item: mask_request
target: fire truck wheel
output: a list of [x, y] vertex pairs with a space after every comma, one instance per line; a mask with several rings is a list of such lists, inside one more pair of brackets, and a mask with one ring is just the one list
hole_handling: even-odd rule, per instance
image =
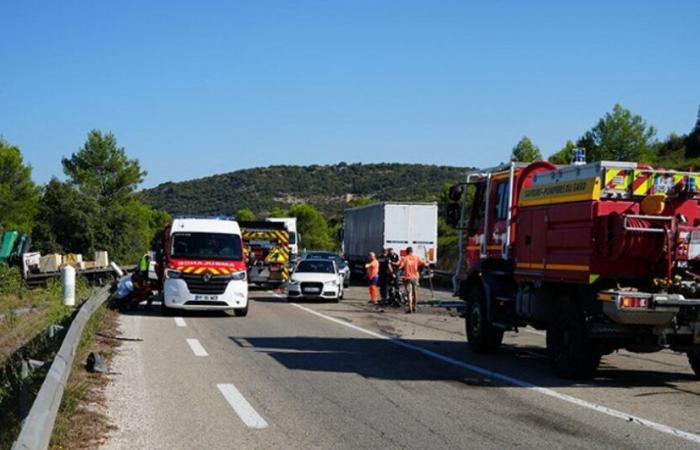
[[689, 362], [692, 368], [696, 375], [696, 377], [700, 378], [700, 350], [694, 350], [696, 351], [688, 352], [687, 354]]
[[487, 320], [486, 311], [486, 299], [483, 290], [480, 286], [474, 286], [470, 288], [467, 301], [467, 313], [465, 323], [467, 336], [469, 345], [472, 351], [476, 353], [493, 353], [497, 352], [501, 344], [503, 337], [503, 330], [494, 327], [492, 323]]
[[575, 312], [575, 308], [563, 308], [555, 322], [548, 327], [546, 337], [547, 349], [552, 359], [553, 371], [559, 377], [571, 379], [583, 379], [592, 377], [600, 364], [601, 354], [594, 343], [585, 336], [585, 325], [583, 319]]

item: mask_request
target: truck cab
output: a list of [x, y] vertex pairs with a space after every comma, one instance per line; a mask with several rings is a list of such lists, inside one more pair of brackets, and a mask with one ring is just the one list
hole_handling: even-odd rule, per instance
[[162, 260], [163, 310], [167, 313], [174, 309], [189, 310], [220, 310], [233, 311], [236, 316], [246, 316], [248, 311], [248, 292], [246, 268], [240, 229], [236, 221], [223, 219], [180, 218], [174, 220], [164, 231]]

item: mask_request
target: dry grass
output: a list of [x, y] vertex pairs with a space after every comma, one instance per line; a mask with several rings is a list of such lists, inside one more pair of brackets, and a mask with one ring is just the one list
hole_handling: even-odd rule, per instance
[[[62, 322], [73, 312], [73, 308], [66, 307], [61, 304], [61, 288], [59, 283], [53, 281], [47, 288], [30, 290], [21, 286], [11, 293], [0, 294], [0, 314], [4, 315], [4, 319], [0, 324], [0, 367], [4, 364], [7, 358], [39, 334], [45, 332], [49, 325]], [[87, 297], [93, 292], [93, 288], [81, 281], [76, 287], [76, 295], [78, 299]], [[20, 308], [29, 311], [21, 315], [14, 313]]]
[[117, 325], [118, 313], [103, 305], [92, 317], [86, 326], [64, 395], [55, 426], [50, 446], [53, 449], [94, 449], [104, 442], [109, 431], [113, 429], [104, 411], [106, 405], [105, 390], [108, 380], [106, 374], [90, 373], [85, 368], [85, 362], [90, 352], [98, 352], [110, 363], [116, 349], [121, 344], [119, 340], [107, 338], [97, 335], [112, 336], [118, 334]]

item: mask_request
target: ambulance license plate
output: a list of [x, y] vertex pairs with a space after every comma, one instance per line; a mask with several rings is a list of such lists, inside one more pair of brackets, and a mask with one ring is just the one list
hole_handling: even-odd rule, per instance
[[194, 298], [195, 301], [217, 301], [218, 299], [218, 295], [195, 295]]

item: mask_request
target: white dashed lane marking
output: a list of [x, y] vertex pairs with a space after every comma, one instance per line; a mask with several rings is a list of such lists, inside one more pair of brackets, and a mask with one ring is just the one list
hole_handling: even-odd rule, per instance
[[174, 320], [177, 327], [187, 327], [187, 325], [185, 321], [182, 317], [175, 317]]
[[[523, 388], [585, 408], [660, 432], [675, 436], [696, 443], [700, 443], [700, 435], [679, 429], [611, 408], [585, 400], [547, 388], [541, 387], [520, 379], [516, 378], [440, 354], [402, 340], [389, 337], [327, 315], [293, 302], [293, 306], [316, 316], [374, 337], [385, 340], [395, 345], [418, 352], [424, 355], [461, 368], [516, 386]], [[275, 296], [279, 294], [271, 293]]]
[[201, 344], [198, 339], [190, 338], [186, 339], [186, 340], [189, 345], [195, 356], [204, 357], [208, 356], [207, 352]]
[[224, 397], [243, 422], [250, 428], [261, 429], [267, 428], [268, 424], [255, 410], [252, 406], [243, 396], [233, 384], [217, 384], [218, 388]]

